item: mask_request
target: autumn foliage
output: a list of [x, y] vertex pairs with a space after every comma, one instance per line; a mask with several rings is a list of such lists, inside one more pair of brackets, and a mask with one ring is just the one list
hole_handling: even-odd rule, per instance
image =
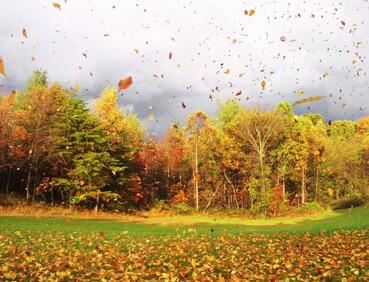
[[[124, 90], [131, 86], [133, 78], [129, 77], [120, 81], [117, 89], [105, 89], [90, 109], [78, 95], [78, 89], [67, 89], [56, 83], [48, 85], [46, 72], [36, 71], [23, 91], [2, 94], [0, 100], [0, 189], [5, 194], [13, 193], [24, 196], [28, 203], [39, 201], [54, 205], [110, 210], [148, 209], [161, 201], [170, 205], [185, 204], [199, 211], [218, 210], [240, 210], [273, 215], [286, 213], [291, 206], [316, 201], [326, 204], [352, 197], [367, 199], [369, 172], [369, 129], [367, 117], [358, 121], [340, 120], [326, 122], [321, 115], [312, 113], [301, 115], [294, 114], [292, 105], [281, 103], [274, 109], [266, 110], [242, 108], [237, 101], [229, 101], [220, 105], [218, 114], [212, 117], [200, 110], [189, 115], [186, 124], [173, 123], [159, 139], [146, 134], [139, 118], [134, 113], [118, 107], [118, 90]], [[262, 82], [263, 88], [268, 86]]]

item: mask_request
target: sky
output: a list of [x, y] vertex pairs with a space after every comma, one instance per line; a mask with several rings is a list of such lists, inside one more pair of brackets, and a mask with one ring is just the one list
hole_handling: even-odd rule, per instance
[[[123, 109], [135, 111], [152, 134], [159, 134], [173, 121], [185, 123], [186, 115], [201, 108], [211, 115], [216, 115], [220, 104], [230, 99], [238, 99], [243, 106], [270, 109], [281, 101], [293, 102], [321, 95], [321, 100], [295, 106], [295, 113], [315, 112], [320, 113], [327, 119], [357, 119], [369, 114], [369, 12], [369, 2], [365, 0], [288, 0], [269, 1], [203, 0], [149, 0], [145, 1], [131, 0], [33, 0], [0, 0], [0, 52], [7, 76], [0, 75], [0, 92], [4, 94], [12, 90], [22, 90], [33, 71], [40, 68], [47, 70], [50, 82], [56, 81], [67, 87], [81, 86], [79, 93], [93, 108], [93, 102], [106, 87], [117, 87], [118, 81], [132, 75], [133, 85], [119, 94], [119, 104]], [[22, 33], [25, 28], [27, 37]]]

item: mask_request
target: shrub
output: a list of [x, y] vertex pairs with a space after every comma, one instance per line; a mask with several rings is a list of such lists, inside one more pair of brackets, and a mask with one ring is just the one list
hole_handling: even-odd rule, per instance
[[362, 206], [366, 204], [368, 201], [369, 200], [363, 197], [359, 194], [350, 194], [352, 195], [345, 196], [345, 197], [338, 200], [332, 202], [332, 207], [334, 210], [339, 209], [344, 209]]
[[184, 203], [180, 203], [173, 205], [173, 209], [176, 213], [183, 214], [188, 214], [192, 213], [193, 209], [188, 204]]
[[300, 212], [305, 212], [318, 211], [323, 209], [323, 208], [320, 203], [316, 202], [310, 202], [312, 203], [308, 203], [302, 206], [296, 207], [295, 211]]

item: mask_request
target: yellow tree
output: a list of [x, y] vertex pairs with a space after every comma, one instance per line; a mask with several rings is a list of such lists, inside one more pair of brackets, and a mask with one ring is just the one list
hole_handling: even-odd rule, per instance
[[119, 160], [120, 164], [126, 168], [125, 173], [128, 178], [129, 185], [125, 183], [116, 183], [113, 188], [121, 187], [125, 184], [128, 189], [119, 192], [126, 192], [130, 194], [128, 196], [131, 200], [141, 190], [141, 181], [137, 173], [136, 169], [138, 165], [136, 160], [138, 159], [137, 155], [139, 150], [142, 146], [142, 139], [144, 130], [137, 116], [131, 113], [125, 113], [122, 109], [118, 107], [118, 97], [116, 89], [105, 89], [100, 98], [95, 101], [95, 113], [102, 128], [108, 137], [108, 145], [111, 156]]
[[199, 208], [199, 168], [198, 170], [199, 162], [199, 154], [200, 136], [208, 124], [208, 116], [202, 111], [197, 111], [189, 115], [186, 127], [188, 134], [188, 142], [190, 146], [193, 150], [193, 180], [195, 197], [196, 209], [198, 212]]

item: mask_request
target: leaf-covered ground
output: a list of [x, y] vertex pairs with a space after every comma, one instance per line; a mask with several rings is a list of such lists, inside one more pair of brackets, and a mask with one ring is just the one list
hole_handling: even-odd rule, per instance
[[250, 235], [232, 236], [228, 235], [212, 236], [197, 235], [196, 229], [188, 228], [185, 236], [133, 236], [127, 232], [108, 234], [94, 232], [88, 233], [2, 231], [0, 237], [0, 281], [132, 281], [136, 280], [171, 281], [183, 281], [187, 280], [198, 281], [229, 280], [238, 281], [253, 280], [325, 280], [354, 280], [369, 281], [369, 229], [360, 229], [351, 231], [325, 232], [314, 235], [303, 234], [297, 235], [288, 234]]

